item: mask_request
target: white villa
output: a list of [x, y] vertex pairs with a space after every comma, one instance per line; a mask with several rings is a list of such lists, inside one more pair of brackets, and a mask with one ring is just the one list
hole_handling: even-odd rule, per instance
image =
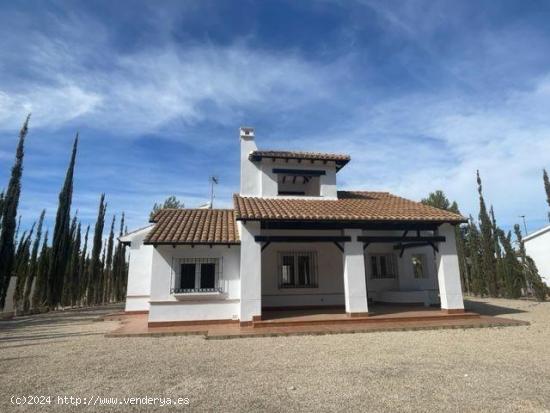
[[125, 311], [148, 313], [149, 326], [221, 322], [237, 322], [246, 327], [262, 319], [262, 313], [279, 309], [321, 309], [328, 306], [352, 317], [364, 317], [376, 311], [377, 303], [394, 303], [439, 306], [446, 313], [464, 312], [454, 227], [466, 220], [462, 216], [413, 202], [385, 192], [337, 191], [337, 174], [350, 160], [350, 156], [324, 153], [257, 150], [254, 129], [242, 127], [240, 131], [240, 192], [234, 195], [234, 209], [163, 209], [154, 216], [150, 225], [130, 233], [120, 239], [131, 247]]
[[547, 284], [545, 285], [550, 286], [550, 225], [549, 225], [525, 237], [524, 242], [527, 254], [533, 259], [538, 269], [542, 279]]

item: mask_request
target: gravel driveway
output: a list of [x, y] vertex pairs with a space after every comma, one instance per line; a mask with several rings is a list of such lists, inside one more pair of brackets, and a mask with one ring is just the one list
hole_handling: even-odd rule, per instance
[[[105, 338], [104, 333], [113, 329], [117, 322], [93, 322], [94, 318], [107, 310], [77, 311], [28, 317], [0, 323], [0, 411], [163, 411], [181, 410], [194, 411], [369, 411], [451, 411], [455, 412], [476, 411], [550, 411], [550, 304], [525, 301], [471, 299], [466, 306], [475, 311], [529, 321], [531, 326], [482, 329], [372, 333], [364, 334], [237, 339], [208, 341], [200, 337], [122, 338]], [[35, 405], [12, 405], [10, 399], [14, 396], [51, 396], [49, 409]], [[116, 405], [91, 406], [59, 405], [57, 396], [74, 396], [73, 403], [93, 400], [98, 403], [109, 396]], [[146, 396], [159, 398], [156, 405], [126, 405], [129, 397], [138, 397], [143, 404]], [[183, 404], [176, 406], [161, 406], [164, 397]], [[48, 404], [47, 398], [33, 399]]]

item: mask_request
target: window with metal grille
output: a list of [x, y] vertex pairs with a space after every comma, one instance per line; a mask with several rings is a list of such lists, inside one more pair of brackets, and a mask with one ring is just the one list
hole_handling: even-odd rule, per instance
[[369, 261], [371, 273], [371, 279], [393, 279], [397, 277], [397, 267], [395, 261], [395, 256], [392, 254], [377, 254], [369, 256]]
[[318, 288], [317, 277], [317, 252], [278, 252], [278, 259], [279, 288]]
[[173, 294], [191, 293], [202, 292], [223, 292], [221, 280], [221, 259], [217, 258], [186, 258], [184, 259], [178, 259], [174, 266], [174, 278], [173, 287], [170, 292]]

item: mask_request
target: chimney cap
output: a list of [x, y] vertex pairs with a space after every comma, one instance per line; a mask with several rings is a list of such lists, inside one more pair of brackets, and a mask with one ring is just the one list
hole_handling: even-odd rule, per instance
[[240, 137], [243, 138], [254, 138], [255, 134], [254, 133], [254, 128], [252, 127], [241, 126], [240, 129]]

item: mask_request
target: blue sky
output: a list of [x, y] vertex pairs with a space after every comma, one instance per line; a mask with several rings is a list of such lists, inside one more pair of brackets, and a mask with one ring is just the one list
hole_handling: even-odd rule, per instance
[[17, 132], [27, 112], [32, 112], [25, 162], [21, 211], [26, 226], [46, 207], [51, 227], [73, 137], [79, 130], [81, 139], [76, 169], [74, 205], [85, 224], [94, 221], [100, 192], [106, 192], [109, 216], [125, 210], [130, 228], [144, 224], [153, 203], [174, 194], [192, 208], [208, 200], [208, 175], [220, 176], [215, 206], [231, 207], [231, 193], [238, 191], [238, 126], [254, 125], [259, 147], [343, 152], [351, 154], [353, 160], [338, 175], [340, 189], [386, 190], [416, 200], [439, 188], [458, 201], [464, 214], [478, 215], [475, 171], [480, 168], [487, 202], [494, 204], [499, 223], [508, 228], [526, 214], [530, 231], [545, 225], [548, 210], [542, 183], [542, 167], [550, 168], [550, 3], [546, 1], [244, 1], [217, 1], [77, 1], [1, 1], [0, 9], [0, 181], [6, 186], [16, 144]]

